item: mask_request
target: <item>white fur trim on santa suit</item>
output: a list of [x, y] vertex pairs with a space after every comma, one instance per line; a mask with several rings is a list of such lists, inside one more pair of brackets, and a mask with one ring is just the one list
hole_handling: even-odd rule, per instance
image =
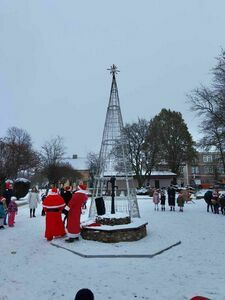
[[58, 195], [58, 192], [52, 192], [51, 189], [48, 193], [48, 195]]
[[87, 190], [82, 190], [80, 189], [75, 192], [76, 193], [80, 193], [87, 194], [88, 193]]
[[43, 207], [48, 208], [58, 208], [66, 206], [64, 205], [66, 204], [63, 204], [55, 206], [50, 206], [42, 205]]
[[80, 236], [79, 232], [78, 234], [73, 234], [68, 232], [67, 235], [69, 238], [75, 238]]

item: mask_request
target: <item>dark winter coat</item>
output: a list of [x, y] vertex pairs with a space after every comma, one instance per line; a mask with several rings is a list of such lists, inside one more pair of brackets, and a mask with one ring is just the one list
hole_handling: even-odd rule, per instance
[[72, 193], [69, 191], [63, 191], [61, 195], [64, 200], [66, 205], [68, 205], [69, 202], [72, 197]]
[[169, 187], [167, 191], [168, 193], [168, 202], [169, 206], [175, 206], [175, 198], [176, 192], [174, 188], [173, 187]]
[[209, 190], [204, 194], [204, 199], [207, 204], [212, 204], [212, 202], [211, 201], [213, 192]]
[[161, 205], [165, 205], [165, 203], [166, 197], [164, 193], [161, 193], [160, 201]]
[[11, 198], [13, 195], [13, 190], [11, 189], [7, 189], [3, 192], [3, 196], [6, 200], [6, 202], [7, 208], [11, 200]]

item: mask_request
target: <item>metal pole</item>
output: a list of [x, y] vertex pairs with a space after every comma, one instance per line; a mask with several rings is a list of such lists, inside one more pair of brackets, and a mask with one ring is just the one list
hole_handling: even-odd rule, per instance
[[111, 210], [111, 214], [115, 214], [115, 183], [116, 179], [115, 176], [112, 176], [110, 180], [110, 182], [112, 186], [112, 195]]

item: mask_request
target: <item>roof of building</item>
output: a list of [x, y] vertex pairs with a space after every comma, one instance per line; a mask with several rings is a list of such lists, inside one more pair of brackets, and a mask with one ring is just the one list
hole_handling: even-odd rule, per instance
[[86, 157], [82, 158], [78, 158], [80, 157], [76, 158], [64, 158], [63, 162], [68, 163], [76, 170], [80, 171], [89, 170], [88, 166], [88, 162]]

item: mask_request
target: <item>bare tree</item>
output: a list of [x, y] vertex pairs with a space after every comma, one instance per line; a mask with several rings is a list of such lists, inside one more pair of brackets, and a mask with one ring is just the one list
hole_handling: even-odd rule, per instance
[[157, 168], [158, 163], [161, 161], [160, 148], [160, 137], [161, 133], [157, 123], [154, 118], [150, 120], [148, 128], [146, 135], [145, 141], [142, 148], [146, 173], [145, 175], [148, 179], [150, 182], [150, 179], [151, 173], [153, 169]]
[[65, 146], [64, 146], [62, 137], [58, 136], [50, 140], [45, 142], [43, 146], [41, 147], [42, 149], [40, 155], [41, 158], [42, 172], [47, 178], [49, 182], [49, 183], [56, 184], [60, 179], [58, 168], [61, 167], [63, 161], [63, 157], [65, 153]]
[[[82, 177], [81, 173], [73, 168], [69, 163], [62, 163], [62, 162], [56, 165], [49, 165], [44, 168], [43, 169], [41, 173], [43, 177], [43, 175], [48, 179], [49, 183], [53, 184], [57, 186], [59, 182], [63, 184], [68, 181], [72, 184], [74, 182], [75, 182]], [[32, 179], [35, 180], [35, 178]]]
[[89, 152], [87, 155], [87, 162], [90, 175], [90, 187], [92, 188], [94, 184], [94, 179], [97, 173], [99, 166], [99, 154], [97, 154], [93, 152]]
[[203, 138], [199, 141], [198, 146], [201, 147], [207, 151], [211, 150], [212, 149], [217, 149], [219, 152], [220, 158], [217, 163], [223, 166], [223, 170], [225, 170], [225, 133], [223, 129], [216, 121], [212, 120], [206, 120], [201, 122], [201, 130], [204, 134]]
[[151, 173], [151, 171], [155, 163], [155, 157], [152, 150], [151, 143], [147, 143], [149, 138], [152, 133], [151, 122], [149, 122], [144, 119], [138, 119], [138, 122], [130, 124], [126, 124], [124, 128], [124, 132], [125, 138], [127, 144], [128, 154], [129, 161], [138, 183], [139, 187], [143, 186], [144, 183]]
[[221, 99], [224, 98], [214, 89], [210, 89], [206, 87], [202, 86], [201, 87], [194, 90], [188, 96], [188, 101], [191, 106], [191, 110], [196, 112], [196, 113], [201, 119], [202, 120], [209, 120], [213, 119], [215, 120], [223, 126], [225, 126], [225, 117], [223, 112], [225, 108], [225, 99]]
[[203, 138], [200, 140], [199, 145], [203, 148], [207, 150], [215, 148], [219, 151], [224, 169], [225, 167], [225, 159], [224, 155], [225, 151], [225, 113], [224, 115], [225, 107], [225, 53], [223, 49], [220, 54], [217, 58], [217, 62], [216, 66], [212, 70], [213, 80], [212, 84], [210, 88], [203, 86], [192, 91], [188, 96], [188, 101], [191, 106], [191, 110], [197, 112], [195, 113], [199, 116], [201, 132], [203, 134]]
[[24, 170], [28, 171], [33, 168], [37, 166], [39, 162], [39, 158], [37, 152], [32, 149], [32, 143], [30, 135], [24, 130], [16, 127], [12, 127], [8, 129], [6, 137], [2, 138], [0, 144], [0, 150], [1, 156], [0, 160], [1, 172], [4, 173], [3, 177], [16, 178], [18, 173]]
[[54, 165], [58, 165], [62, 160], [65, 153], [65, 147], [63, 143], [63, 138], [59, 136], [55, 137], [50, 140], [45, 142], [43, 146], [40, 148], [42, 148], [41, 153], [41, 160], [44, 167]]

